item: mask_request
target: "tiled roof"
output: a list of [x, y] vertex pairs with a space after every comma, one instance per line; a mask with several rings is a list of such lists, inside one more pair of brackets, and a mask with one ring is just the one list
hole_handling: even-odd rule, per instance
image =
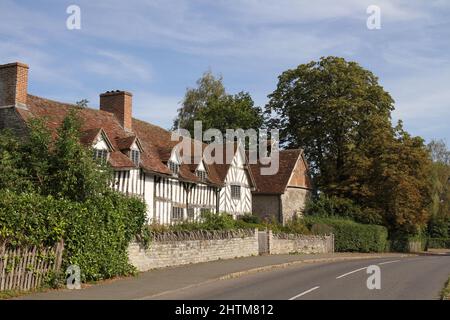
[[80, 140], [83, 144], [87, 145], [91, 145], [100, 134], [102, 130], [101, 128], [93, 128], [81, 132]]
[[119, 151], [114, 151], [110, 153], [109, 161], [110, 165], [116, 169], [125, 169], [134, 168], [135, 164], [131, 161], [131, 159], [121, 152]]
[[[132, 124], [133, 132], [126, 132], [119, 123], [115, 116], [111, 113], [96, 109], [86, 108], [81, 108], [75, 105], [53, 101], [32, 95], [28, 95], [27, 102], [27, 109], [16, 109], [25, 121], [35, 117], [43, 119], [53, 135], [57, 136], [57, 130], [70, 110], [76, 107], [82, 122], [80, 142], [90, 146], [103, 129], [114, 150], [110, 155], [109, 161], [112, 167], [117, 169], [132, 168], [136, 165], [120, 150], [128, 150], [134, 142], [138, 138], [143, 150], [141, 157], [141, 167], [145, 170], [165, 175], [172, 175], [166, 163], [170, 157], [173, 147], [179, 143], [171, 140], [171, 133], [159, 127], [134, 118]], [[185, 164], [181, 165], [178, 179], [193, 182], [201, 182], [194, 172], [196, 167], [200, 160], [196, 159], [195, 164]], [[207, 182], [214, 185], [223, 185], [224, 180], [213, 165], [207, 165], [208, 176]]]
[[119, 150], [129, 150], [132, 146], [136, 139], [136, 136], [128, 136], [130, 137], [120, 138], [119, 137], [115, 140], [117, 140], [117, 144], [119, 148]]
[[[281, 150], [279, 153], [279, 170], [277, 174], [273, 175], [261, 175], [261, 168], [266, 167], [259, 163], [250, 165], [251, 171], [256, 183], [257, 188], [254, 193], [265, 194], [283, 194], [288, 186], [289, 180], [295, 168], [296, 164], [300, 157], [302, 157], [303, 151], [300, 149], [293, 149], [291, 150]], [[309, 185], [304, 187], [309, 188]]]
[[[80, 142], [90, 146], [100, 134], [105, 134], [113, 150], [110, 154], [109, 161], [112, 167], [118, 170], [133, 168], [136, 166], [128, 156], [120, 151], [129, 150], [133, 143], [138, 139], [143, 151], [141, 155], [141, 166], [144, 170], [163, 175], [173, 175], [167, 166], [173, 149], [179, 142], [171, 140], [171, 132], [159, 127], [137, 119], [132, 119], [132, 126], [133, 132], [125, 131], [112, 113], [96, 109], [86, 108], [81, 108], [76, 105], [58, 102], [28, 94], [27, 103], [27, 109], [17, 108], [17, 111], [26, 122], [34, 117], [43, 118], [47, 126], [52, 132], [53, 136], [57, 136], [57, 130], [70, 110], [76, 107], [82, 122]], [[280, 152], [280, 163], [279, 172], [272, 176], [261, 176], [260, 171], [261, 165], [250, 165], [248, 172], [252, 184], [256, 188], [255, 193], [284, 193], [297, 160], [302, 154], [302, 150], [285, 150]], [[223, 186], [230, 164], [216, 164], [212, 165], [204, 164], [208, 173], [206, 182], [213, 185]], [[180, 180], [198, 183], [203, 183], [196, 175], [195, 171], [201, 159], [192, 155], [191, 164], [181, 164], [178, 176]], [[223, 144], [223, 154], [225, 158], [226, 144]], [[238, 145], [233, 144], [234, 155]], [[201, 143], [202, 149], [207, 148], [206, 144]], [[181, 156], [184, 150], [179, 150]], [[192, 140], [192, 146], [196, 143]]]
[[[171, 140], [171, 132], [170, 132], [159, 127], [137, 119], [133, 119], [133, 130], [139, 138], [144, 149], [154, 150], [153, 151], [154, 156], [158, 157], [159, 161], [170, 174], [170, 172], [166, 165], [167, 162], [170, 158], [173, 148], [180, 142]], [[201, 159], [196, 159], [192, 156], [191, 164], [182, 164], [180, 168], [179, 177], [182, 179], [195, 182], [201, 182], [194, 172]], [[208, 177], [207, 179], [209, 183], [216, 185], [222, 185], [224, 181], [220, 178], [215, 169], [216, 165], [207, 165]], [[206, 145], [202, 143], [202, 148], [206, 148]], [[181, 155], [184, 150], [180, 150]], [[193, 147], [194, 142], [192, 144]]]

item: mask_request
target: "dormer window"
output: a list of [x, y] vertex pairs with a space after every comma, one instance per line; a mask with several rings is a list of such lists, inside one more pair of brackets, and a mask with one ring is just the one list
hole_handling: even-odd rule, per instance
[[139, 166], [140, 162], [140, 151], [138, 150], [131, 150], [131, 159], [136, 166]]
[[202, 170], [197, 170], [196, 173], [198, 178], [202, 181], [206, 181], [207, 177], [207, 175], [206, 171]]
[[97, 161], [99, 161], [103, 163], [107, 163], [106, 162], [108, 158], [108, 150], [104, 149], [94, 149], [93, 152], [93, 159]]
[[180, 167], [180, 165], [172, 161], [168, 161], [168, 165], [170, 170], [174, 175], [178, 175]]

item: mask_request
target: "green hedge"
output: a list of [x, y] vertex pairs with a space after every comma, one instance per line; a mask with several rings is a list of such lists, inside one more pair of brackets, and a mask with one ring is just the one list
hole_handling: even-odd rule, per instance
[[401, 233], [397, 232], [391, 232], [389, 240], [389, 251], [396, 252], [417, 252], [424, 251], [426, 248], [427, 239], [423, 234], [411, 235]]
[[434, 248], [435, 249], [450, 249], [450, 238], [428, 238], [426, 247], [430, 249]]
[[91, 198], [84, 203], [77, 203], [66, 200], [56, 200], [50, 196], [46, 197], [34, 194], [22, 194], [18, 195], [7, 191], [0, 191], [0, 242], [6, 241], [10, 247], [29, 245], [52, 245], [64, 238], [65, 246], [63, 262], [64, 267], [74, 263], [81, 268], [83, 281], [98, 280], [120, 275], [130, 274], [133, 270], [132, 266], [128, 263], [127, 248], [129, 243], [135, 235], [139, 234], [145, 221], [145, 205], [140, 200], [126, 197], [117, 193], [113, 192]]
[[384, 252], [387, 246], [388, 232], [385, 227], [377, 225], [369, 225], [357, 223], [351, 220], [345, 219], [316, 217], [306, 216], [304, 220], [309, 229], [315, 232], [320, 233], [324, 233], [319, 230], [326, 230], [327, 232], [333, 232], [335, 236], [335, 251], [340, 252]]
[[275, 233], [286, 233], [309, 234], [309, 230], [302, 219], [290, 221], [284, 226], [276, 222], [263, 222], [257, 217], [248, 215], [244, 215], [234, 219], [232, 215], [225, 212], [219, 214], [208, 212], [203, 214], [202, 219], [199, 221], [192, 222], [188, 221], [184, 221], [180, 223], [168, 226], [155, 224], [149, 226], [149, 230], [152, 232], [179, 231], [208, 230], [224, 230], [247, 229], [271, 230]]

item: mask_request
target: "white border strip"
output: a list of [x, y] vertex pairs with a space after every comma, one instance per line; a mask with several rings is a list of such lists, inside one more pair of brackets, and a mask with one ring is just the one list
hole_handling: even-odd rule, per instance
[[315, 286], [317, 287], [314, 287], [297, 295], [293, 297], [292, 297], [289, 299], [287, 300], [294, 300], [313, 291], [321, 287], [319, 286]]

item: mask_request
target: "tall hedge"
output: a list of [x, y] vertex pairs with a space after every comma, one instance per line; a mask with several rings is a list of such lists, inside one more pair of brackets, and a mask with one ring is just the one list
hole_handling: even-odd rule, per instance
[[377, 225], [360, 224], [351, 220], [334, 218], [310, 217], [304, 217], [305, 221], [308, 227], [312, 230], [326, 230], [334, 233], [335, 237], [335, 250], [338, 252], [383, 252], [386, 250], [388, 241], [388, 233], [387, 228]]
[[8, 191], [0, 191], [0, 242], [6, 241], [12, 247], [27, 245], [52, 245], [64, 238], [65, 246], [63, 261], [63, 267], [73, 264], [80, 266], [83, 280], [98, 280], [120, 275], [130, 274], [133, 270], [132, 266], [128, 263], [127, 248], [134, 235], [138, 234], [145, 222], [145, 205], [142, 201], [119, 194], [112, 191], [108, 194], [99, 195], [81, 203], [33, 194], [25, 193], [19, 195]]

